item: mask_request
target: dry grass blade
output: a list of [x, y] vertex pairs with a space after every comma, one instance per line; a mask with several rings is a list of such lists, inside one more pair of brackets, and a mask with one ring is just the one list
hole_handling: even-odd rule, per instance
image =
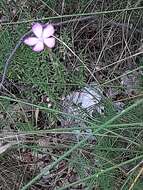
[[139, 172], [138, 174], [129, 188], [129, 190], [132, 190], [134, 187], [136, 183], [139, 178], [143, 173], [143, 167], [142, 167]]

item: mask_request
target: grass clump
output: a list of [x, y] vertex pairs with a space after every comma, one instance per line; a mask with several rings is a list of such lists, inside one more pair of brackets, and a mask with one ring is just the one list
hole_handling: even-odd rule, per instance
[[[62, 1], [39, 0], [34, 2], [26, 1], [9, 1], [9, 5], [6, 1], [0, 1], [0, 19], [1, 23], [0, 47], [1, 51], [0, 58], [0, 80], [2, 77], [3, 69], [6, 61], [18, 41], [31, 27], [31, 23], [37, 20], [42, 23], [51, 22], [55, 24], [56, 36], [57, 39], [55, 48], [51, 50], [47, 49], [40, 53], [36, 53], [22, 43], [12, 58], [8, 69], [7, 76], [4, 82], [4, 88], [0, 93], [0, 172], [1, 190], [10, 189], [22, 190], [29, 189], [60, 189], [101, 189], [105, 190], [120, 189], [124, 190], [129, 189], [141, 190], [143, 185], [142, 180], [143, 140], [142, 130], [143, 126], [142, 73], [142, 66], [143, 62], [142, 55], [142, 1], [90, 1], [85, 1], [81, 0], [75, 1]], [[99, 105], [103, 107], [102, 114], [96, 111], [93, 115], [87, 114], [88, 110], [81, 109], [80, 115], [65, 113], [62, 102], [64, 97], [74, 92], [80, 92], [85, 86], [88, 87], [91, 85], [97, 86], [102, 91], [102, 100]], [[93, 135], [89, 136], [84, 135], [79, 139], [75, 138], [75, 131], [84, 123], [83, 131], [91, 129]], [[64, 126], [61, 121], [62, 114], [66, 118], [71, 118], [71, 122], [65, 122]], [[71, 107], [67, 105], [67, 109]]]

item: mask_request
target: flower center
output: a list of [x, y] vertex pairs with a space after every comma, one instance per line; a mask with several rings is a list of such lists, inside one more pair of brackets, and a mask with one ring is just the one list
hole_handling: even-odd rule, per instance
[[39, 41], [41, 42], [45, 41], [43, 39], [43, 37], [39, 37]]

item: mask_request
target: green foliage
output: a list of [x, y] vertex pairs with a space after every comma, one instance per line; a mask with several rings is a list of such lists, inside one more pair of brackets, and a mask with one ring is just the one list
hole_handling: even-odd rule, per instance
[[[19, 89], [18, 94], [2, 93], [6, 98], [0, 98], [0, 121], [1, 139], [5, 139], [5, 130], [19, 134], [23, 133], [28, 134], [24, 144], [18, 145], [13, 148], [16, 152], [12, 158], [11, 151], [7, 150], [7, 152], [10, 156], [10, 160], [5, 159], [5, 153], [1, 156], [0, 165], [5, 161], [8, 162], [14, 158], [20, 163], [28, 165], [29, 170], [33, 170], [33, 175], [28, 175], [27, 179], [18, 183], [23, 185], [26, 184], [42, 171], [38, 167], [38, 157], [35, 162], [33, 154], [37, 153], [49, 154], [52, 159], [47, 162], [51, 169], [50, 172], [63, 160], [67, 160], [69, 169], [74, 168], [78, 176], [75, 181], [80, 184], [83, 179], [83, 184], [90, 190], [94, 188], [101, 190], [129, 189], [139, 172], [140, 166], [128, 176], [127, 173], [141, 162], [143, 153], [143, 137], [142, 133], [143, 123], [143, 103], [132, 107], [136, 101], [135, 99], [131, 100], [127, 97], [122, 112], [117, 109], [111, 97], [103, 97], [103, 102], [101, 103], [104, 108], [103, 114], [94, 113], [92, 117], [86, 118], [87, 127], [92, 128], [93, 135], [96, 139], [94, 144], [87, 141], [83, 143], [73, 140], [65, 139], [59, 135], [57, 122], [61, 111], [61, 99], [69, 93], [82, 88], [86, 84], [90, 82], [91, 74], [87, 71], [86, 66], [93, 72], [97, 63], [107, 67], [107, 71], [95, 72], [94, 74], [100, 84], [110, 79], [110, 73], [114, 77], [121, 75], [119, 70], [124, 71], [121, 63], [117, 69], [108, 66], [118, 59], [119, 54], [124, 55], [124, 49], [128, 56], [127, 46], [123, 44], [128, 42], [128, 49], [134, 54], [134, 47], [138, 46], [139, 37], [134, 36], [135, 28], [131, 35], [126, 36], [130, 31], [130, 27], [136, 23], [141, 23], [137, 16], [141, 15], [141, 11], [124, 11], [118, 14], [99, 15], [100, 24], [98, 20], [89, 27], [91, 21], [80, 23], [72, 23], [56, 28], [56, 34], [58, 38], [64, 42], [67, 46], [57, 41], [56, 46], [53, 50], [46, 49], [40, 53], [35, 53], [30, 48], [23, 44], [17, 50], [8, 69], [7, 77], [17, 85]], [[33, 19], [65, 14], [72, 14], [89, 12], [93, 12], [105, 10], [115, 10], [135, 6], [136, 1], [115, 1], [110, 3], [104, 2], [81, 0], [77, 1], [65, 0], [62, 5], [60, 1], [45, 0], [41, 1], [10, 1], [8, 5], [5, 0], [0, 2], [0, 5], [3, 13], [6, 17], [7, 23], [21, 21], [33, 20]], [[22, 35], [30, 29], [31, 22], [27, 23], [17, 24], [1, 24], [0, 47], [0, 71], [2, 74], [4, 65], [8, 57]], [[38, 146], [38, 139], [44, 139], [50, 136], [47, 147]], [[140, 176], [134, 186], [134, 190], [141, 190], [143, 184]], [[48, 107], [47, 102], [42, 101], [42, 96], [48, 96], [52, 104], [51, 110]], [[67, 47], [71, 48], [72, 51], [83, 60], [83, 64], [77, 59]], [[68, 132], [68, 127], [61, 129], [61, 135], [68, 137], [64, 131]], [[142, 93], [143, 86], [142, 77], [141, 77], [139, 93]], [[70, 133], [76, 131], [72, 127], [78, 127], [76, 123], [69, 128]], [[139, 65], [143, 65], [143, 59], [139, 56]], [[47, 132], [50, 129], [54, 129], [54, 132]], [[56, 22], [65, 20], [60, 18]], [[16, 10], [17, 15], [12, 16]], [[109, 23], [104, 22], [105, 17]], [[33, 160], [29, 160], [29, 154]], [[20, 170], [18, 170], [17, 176], [19, 176]], [[122, 46], [116, 47], [118, 43]], [[105, 89], [101, 84], [103, 92]], [[26, 156], [22, 153], [24, 149]], [[127, 27], [123, 27], [127, 22]], [[4, 141], [4, 143], [9, 143], [9, 141]], [[63, 147], [58, 150], [58, 146]], [[120, 22], [122, 26], [120, 31]], [[113, 22], [113, 26], [109, 24]], [[137, 30], [141, 29], [137, 26]], [[32, 164], [33, 168], [29, 168]], [[104, 50], [104, 45], [107, 45]], [[116, 55], [114, 50], [117, 50]], [[26, 104], [27, 101], [31, 104]], [[24, 175], [22, 171], [21, 176]], [[127, 109], [131, 106], [131, 109]]]

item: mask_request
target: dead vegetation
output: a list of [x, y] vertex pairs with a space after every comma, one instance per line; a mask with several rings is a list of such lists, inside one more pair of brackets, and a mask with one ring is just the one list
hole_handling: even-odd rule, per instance
[[[63, 127], [60, 121], [61, 114], [58, 112], [64, 112], [61, 103], [62, 98], [70, 92], [81, 89], [84, 84], [88, 85], [95, 82], [101, 87], [105, 98], [109, 98], [112, 103], [120, 102], [118, 109], [124, 110], [130, 101], [142, 96], [142, 84], [141, 79], [143, 70], [139, 69], [142, 56], [143, 21], [142, 9], [140, 10], [124, 11], [112, 13], [96, 15], [88, 19], [83, 19], [83, 17], [74, 17], [75, 20], [71, 22], [72, 18], [65, 18], [59, 19], [62, 24], [56, 26], [57, 32], [57, 37], [67, 44], [68, 48], [59, 43], [52, 53], [58, 56], [50, 58], [46, 55], [40, 55], [38, 62], [41, 64], [47, 62], [49, 63], [50, 76], [45, 78], [44, 81], [48, 78], [49, 88], [48, 90], [39, 85], [36, 80], [41, 77], [35, 75], [35, 82], [29, 82], [27, 78], [26, 84], [19, 73], [19, 79], [12, 76], [5, 79], [4, 88], [1, 92], [1, 96], [8, 96], [8, 103], [1, 101], [0, 122], [2, 126], [0, 136], [0, 147], [1, 151], [0, 168], [0, 182], [2, 190], [11, 189], [19, 190], [38, 174], [43, 171], [43, 168], [50, 166], [64, 154], [68, 150], [78, 142], [74, 139], [70, 137], [70, 128], [75, 128], [82, 122], [69, 122]], [[111, 167], [135, 157], [140, 148], [137, 144], [141, 144], [142, 131], [137, 129], [128, 135], [128, 129], [124, 135], [124, 130], [120, 129], [113, 131], [105, 131], [97, 134], [97, 139], [84, 145], [62, 160], [39, 180], [28, 189], [34, 190], [55, 190], [64, 187], [65, 185], [82, 179], [106, 169], [106, 165]], [[1, 13], [1, 28], [5, 27], [4, 23], [13, 22], [17, 22], [23, 19], [24, 12], [27, 12], [31, 16], [25, 16], [26, 20], [58, 15], [62, 12], [63, 15], [89, 12], [122, 9], [127, 6], [127, 1], [122, 2], [118, 1], [93, 1], [85, 3], [73, 1], [69, 3], [62, 1], [62, 7], [59, 5], [61, 1], [54, 1], [52, 5], [40, 0], [35, 2], [9, 1], [5, 6]], [[114, 177], [103, 175], [103, 178], [95, 181], [89, 180], [89, 182], [66, 188], [67, 189], [83, 190], [88, 188], [91, 189], [105, 189], [107, 181], [108, 190], [116, 184], [116, 189], [119, 189], [125, 183], [125, 179], [128, 179], [128, 172], [135, 167], [136, 163], [132, 165], [127, 164], [127, 168], [123, 167], [117, 167], [117, 172]], [[64, 73], [66, 78], [64, 82], [61, 86], [56, 85], [59, 79], [53, 80], [52, 76], [54, 75], [53, 62], [57, 62], [63, 64], [62, 68], [59, 67], [59, 74]], [[108, 118], [103, 116], [95, 118], [88, 118], [94, 125], [101, 124], [115, 115], [114, 109], [112, 115]], [[119, 151], [115, 154], [105, 150], [109, 148], [121, 148], [122, 143], [124, 150], [121, 155]], [[56, 109], [57, 112], [49, 112], [47, 98], [49, 98], [49, 94], [51, 95], [51, 109]], [[15, 24], [7, 26], [12, 30], [16, 31], [19, 25]], [[118, 124], [129, 122], [128, 118], [123, 118]], [[83, 78], [77, 82], [73, 76], [77, 77], [82, 76]], [[137, 122], [141, 116], [135, 116], [135, 122]], [[138, 134], [139, 142], [135, 138], [135, 134]], [[53, 18], [52, 23], [57, 23], [57, 20]], [[131, 7], [138, 6], [131, 2]], [[51, 88], [52, 94], [46, 92]], [[25, 102], [31, 102], [31, 105], [25, 104]], [[103, 150], [96, 153], [98, 148]], [[70, 82], [77, 83], [70, 86]], [[105, 186], [101, 183], [105, 180]], [[127, 155], [123, 152], [128, 150]], [[61, 127], [64, 130], [58, 131]], [[20, 11], [19, 6], [24, 11]], [[100, 143], [103, 139], [104, 144]], [[2, 30], [8, 30], [7, 27]], [[10, 68], [14, 69], [15, 65]], [[114, 139], [110, 141], [110, 137]], [[129, 185], [133, 184], [129, 181]], [[74, 75], [70, 76], [71, 72]], [[106, 148], [106, 141], [108, 146]]]

